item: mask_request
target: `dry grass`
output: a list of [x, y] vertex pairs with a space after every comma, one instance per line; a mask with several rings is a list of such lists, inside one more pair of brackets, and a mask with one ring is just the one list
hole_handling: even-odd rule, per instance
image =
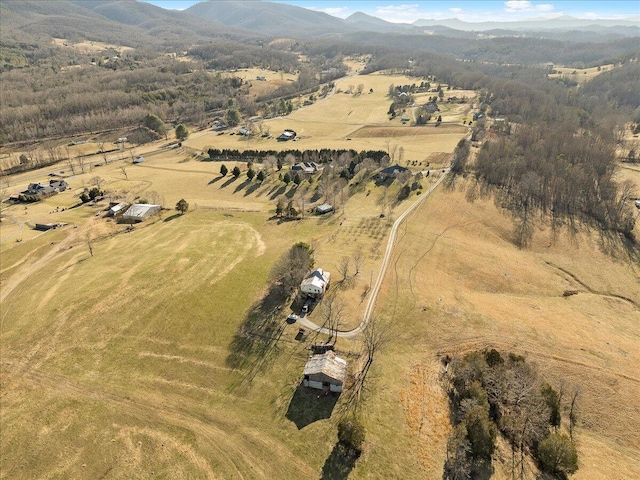
[[[580, 470], [574, 478], [634, 478], [640, 476], [640, 444], [634, 432], [640, 428], [640, 415], [635, 407], [640, 385], [636, 366], [639, 361], [640, 269], [622, 254], [614, 257], [603, 252], [597, 236], [583, 231], [572, 238], [565, 232], [554, 240], [548, 229], [538, 231], [532, 249], [523, 251], [512, 245], [510, 221], [488, 201], [467, 203], [462, 193], [439, 191], [407, 223], [394, 256], [394, 264], [385, 282], [376, 315], [391, 323], [395, 338], [377, 365], [378, 385], [384, 388], [372, 396], [370, 410], [380, 412], [370, 427], [378, 431], [372, 444], [385, 444], [377, 459], [358, 471], [361, 477], [391, 461], [385, 452], [401, 453], [416, 421], [414, 416], [403, 421], [405, 434], [398, 433], [398, 409], [392, 402], [415, 390], [414, 365], [434, 361], [442, 354], [463, 354], [469, 350], [491, 347], [526, 355], [556, 387], [562, 381], [582, 389], [578, 442], [581, 458]], [[433, 467], [422, 471], [430, 479], [441, 475], [443, 457]], [[414, 442], [408, 457], [420, 457], [420, 445]], [[444, 446], [446, 430], [442, 427], [436, 444]], [[565, 290], [579, 290], [579, 294], [564, 299]], [[438, 388], [435, 374], [429, 388]], [[407, 461], [415, 469], [417, 460]], [[389, 410], [387, 418], [380, 413]]]
[[580, 84], [588, 81], [594, 78], [604, 72], [611, 70], [616, 67], [612, 64], [608, 64], [600, 67], [598, 71], [598, 67], [594, 67], [583, 69], [579, 69], [568, 67], [554, 67], [554, 70], [558, 73], [548, 74], [549, 78], [566, 78], [575, 81]]
[[52, 41], [56, 46], [65, 46], [74, 48], [83, 53], [90, 53], [99, 52], [111, 49], [121, 52], [134, 50], [130, 47], [94, 41], [87, 41], [74, 43], [70, 43], [68, 40], [61, 38], [53, 38]]
[[[460, 138], [462, 129], [467, 128], [460, 125], [422, 128], [401, 126], [399, 118], [389, 121], [387, 114], [390, 101], [387, 97], [388, 87], [392, 84], [399, 85], [415, 83], [415, 79], [404, 76], [374, 74], [349, 77], [336, 81], [336, 89], [344, 91], [362, 84], [364, 93], [358, 96], [336, 93], [309, 106], [296, 110], [290, 115], [265, 121], [264, 125], [275, 137], [288, 128], [296, 130], [301, 140], [295, 142], [278, 142], [273, 138], [249, 138], [218, 134], [209, 131], [195, 133], [187, 140], [186, 145], [201, 150], [207, 147], [243, 149], [318, 149], [325, 148], [367, 150], [386, 150], [389, 144], [404, 148], [406, 160], [424, 161], [431, 152], [451, 152]], [[468, 104], [443, 105], [443, 120], [451, 122], [461, 122], [469, 108]], [[366, 126], [370, 128], [382, 128], [374, 137], [356, 137], [354, 132]], [[400, 129], [417, 132], [409, 138], [396, 136]], [[473, 92], [451, 91], [448, 95], [466, 95], [472, 98]], [[416, 103], [421, 104], [427, 100], [420, 97]], [[374, 93], [368, 93], [372, 88]]]

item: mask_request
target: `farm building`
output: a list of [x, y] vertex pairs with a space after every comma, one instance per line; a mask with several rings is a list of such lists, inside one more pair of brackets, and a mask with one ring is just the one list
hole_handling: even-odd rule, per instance
[[125, 222], [142, 222], [148, 218], [152, 215], [157, 213], [163, 208], [159, 205], [149, 204], [132, 204], [126, 212], [122, 217]]
[[124, 202], [113, 204], [112, 204], [108, 210], [107, 214], [110, 216], [116, 216], [121, 215], [125, 212], [127, 207], [128, 207], [128, 204]]
[[292, 166], [291, 171], [300, 173], [311, 174], [318, 172], [321, 168], [317, 163], [313, 162], [300, 162]]
[[58, 192], [64, 191], [70, 188], [68, 184], [65, 180], [61, 180], [51, 179], [49, 183], [49, 186]]
[[391, 178], [395, 179], [401, 174], [409, 171], [409, 169], [396, 164], [385, 168], [381, 170], [378, 174], [378, 179], [383, 180]]
[[346, 379], [348, 363], [343, 359], [336, 356], [335, 352], [330, 350], [322, 354], [311, 355], [304, 368], [303, 377], [303, 385], [307, 387], [318, 389], [327, 389], [332, 392], [342, 392], [345, 379]]
[[316, 214], [321, 215], [332, 212], [334, 210], [332, 205], [328, 204], [327, 202], [316, 207]]
[[300, 291], [302, 295], [309, 297], [316, 298], [320, 297], [325, 293], [330, 281], [330, 273], [320, 268], [318, 268], [305, 277], [301, 283]]
[[292, 130], [288, 129], [285, 129], [281, 135], [277, 137], [277, 141], [286, 141], [294, 139], [296, 136], [296, 132]]

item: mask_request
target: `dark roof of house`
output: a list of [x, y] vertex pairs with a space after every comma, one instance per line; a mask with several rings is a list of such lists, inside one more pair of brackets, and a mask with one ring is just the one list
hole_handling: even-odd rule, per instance
[[409, 169], [405, 167], [398, 165], [394, 165], [387, 167], [380, 171], [380, 174], [385, 175], [395, 175], [409, 171]]

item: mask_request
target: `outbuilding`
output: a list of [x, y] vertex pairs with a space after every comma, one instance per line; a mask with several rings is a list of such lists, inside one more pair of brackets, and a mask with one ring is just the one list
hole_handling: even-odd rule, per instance
[[332, 212], [334, 210], [332, 205], [331, 205], [327, 203], [324, 203], [316, 207], [316, 214], [321, 215]]
[[132, 204], [123, 216], [123, 221], [128, 222], [141, 222], [145, 220], [154, 214], [159, 213], [162, 207], [160, 205], [148, 204]]
[[304, 368], [303, 377], [303, 385], [307, 387], [334, 392], [342, 392], [344, 383], [347, 375], [347, 369], [348, 365], [347, 361], [337, 356], [334, 351], [330, 350], [322, 354], [311, 355]]

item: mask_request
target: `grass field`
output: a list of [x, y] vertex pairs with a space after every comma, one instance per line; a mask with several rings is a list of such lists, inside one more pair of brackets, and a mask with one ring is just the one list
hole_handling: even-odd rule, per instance
[[594, 78], [604, 72], [611, 70], [616, 67], [612, 64], [608, 64], [600, 67], [594, 67], [583, 69], [579, 69], [567, 67], [553, 67], [556, 73], [548, 74], [549, 78], [562, 78], [564, 77], [575, 81], [580, 84], [588, 81]]
[[[581, 466], [574, 479], [607, 478], [626, 479], [640, 476], [640, 444], [635, 433], [640, 427], [640, 414], [636, 407], [640, 386], [637, 368], [640, 357], [640, 268], [621, 253], [615, 259], [603, 252], [598, 237], [583, 231], [572, 239], [565, 233], [554, 241], [549, 229], [538, 230], [531, 250], [519, 250], [512, 244], [510, 221], [488, 201], [467, 202], [460, 191], [438, 191], [406, 224], [384, 286], [377, 315], [390, 321], [394, 338], [374, 370], [381, 388], [372, 394], [368, 410], [371, 449], [364, 462], [358, 465], [356, 478], [366, 478], [366, 472], [383, 471], [393, 477], [393, 466], [402, 465], [407, 478], [435, 478], [441, 475], [448, 431], [447, 398], [437, 377], [442, 368], [437, 359], [444, 354], [459, 355], [474, 349], [494, 348], [526, 355], [557, 388], [561, 381], [580, 388], [580, 426], [577, 436]], [[509, 478], [506, 469], [497, 465], [495, 478]], [[564, 298], [565, 290], [579, 290], [579, 294]], [[392, 466], [387, 464], [391, 455], [395, 458]]]
[[[417, 127], [402, 125], [400, 117], [390, 121], [387, 112], [391, 102], [387, 97], [389, 85], [401, 85], [415, 83], [415, 79], [404, 76], [373, 74], [364, 76], [351, 76], [336, 81], [336, 91], [346, 91], [363, 84], [363, 94], [356, 96], [351, 94], [337, 93], [318, 101], [313, 105], [296, 110], [286, 117], [280, 117], [264, 121], [264, 127], [275, 137], [270, 139], [264, 138], [234, 136], [207, 131], [195, 133], [185, 142], [187, 146], [202, 150], [211, 147], [217, 148], [252, 149], [303, 149], [340, 148], [362, 150], [386, 150], [389, 145], [403, 147], [405, 160], [423, 161], [433, 152], [451, 152], [467, 127], [461, 125], [462, 119], [466, 117], [471, 104], [443, 105], [443, 120], [454, 125], [444, 124], [437, 128], [432, 125]], [[275, 138], [286, 128], [295, 130], [300, 138], [298, 142], [277, 142]], [[446, 95], [466, 96], [472, 98], [476, 93], [462, 90], [451, 90]], [[416, 96], [416, 104], [426, 103], [427, 93]], [[363, 127], [373, 134], [366, 136], [358, 133]]]
[[[369, 179], [353, 179], [334, 215], [282, 222], [272, 217], [278, 197], [311, 203], [314, 185], [284, 186], [273, 173], [263, 184], [218, 175], [221, 162], [197, 161], [188, 148], [147, 155], [165, 141], [134, 150], [148, 159], [138, 166], [114, 153], [110, 163], [67, 179], [73, 189], [39, 203], [5, 208], [0, 234], [1, 478], [221, 478], [339, 478], [332, 469], [337, 422], [344, 402], [297, 389], [313, 336], [297, 342], [298, 325], [284, 322], [290, 306], [284, 305], [278, 332], [260, 357], [251, 355], [235, 340], [250, 308], [263, 297], [271, 265], [296, 241], [310, 242], [315, 249], [316, 264], [332, 272], [332, 290], [346, 306], [344, 328], [356, 326], [367, 298], [366, 289], [376, 277], [392, 221], [410, 204], [390, 205], [399, 185], [379, 186]], [[366, 449], [348, 478], [441, 478], [450, 423], [447, 395], [442, 386], [440, 356], [489, 346], [525, 354], [556, 387], [561, 379], [582, 389], [578, 435], [581, 463], [576, 479], [640, 477], [640, 445], [634, 433], [640, 427], [638, 363], [640, 293], [638, 268], [618, 251], [605, 255], [595, 235], [582, 231], [572, 238], [564, 233], [554, 240], [547, 228], [537, 232], [530, 250], [517, 250], [511, 240], [511, 222], [489, 201], [467, 202], [462, 192], [437, 190], [402, 226], [374, 316], [391, 328], [391, 339], [376, 357], [361, 412], [367, 428]], [[405, 77], [374, 75], [343, 78], [340, 88], [364, 83], [364, 95], [337, 94], [268, 123], [273, 133], [293, 127], [302, 138], [299, 142], [279, 144], [272, 140], [250, 141], [198, 131], [185, 143], [192, 148], [383, 148], [402, 145], [406, 159], [448, 166], [455, 144], [466, 135], [466, 127], [450, 124], [417, 128], [386, 119], [388, 84], [414, 83]], [[99, 176], [109, 197], [157, 201], [171, 209], [183, 197], [192, 209], [184, 216], [166, 210], [131, 231], [102, 216], [108, 200], [74, 208], [79, 193]], [[342, 280], [336, 269], [342, 256], [351, 256], [360, 248], [366, 255], [359, 274]], [[12, 176], [9, 189], [23, 189], [30, 181], [46, 181], [51, 168]], [[355, 365], [361, 342], [340, 339], [336, 349]], [[40, 234], [29, 227], [37, 222], [68, 222], [64, 228]], [[442, 117], [463, 118], [469, 105], [448, 105]], [[640, 182], [635, 170], [623, 169], [619, 178]], [[310, 319], [321, 323], [321, 308], [311, 312]], [[425, 191], [438, 174], [422, 180]], [[507, 478], [498, 462], [495, 478]], [[577, 295], [562, 297], [565, 290], [579, 290]]]

